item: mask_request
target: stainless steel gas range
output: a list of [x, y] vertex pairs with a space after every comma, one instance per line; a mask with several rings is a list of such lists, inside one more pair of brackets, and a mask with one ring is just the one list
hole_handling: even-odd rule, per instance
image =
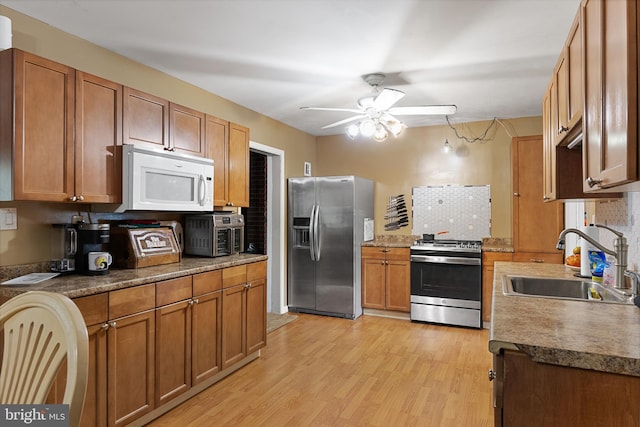
[[482, 327], [481, 311], [482, 307], [482, 266], [481, 241], [428, 239], [416, 241], [411, 247], [411, 321], [417, 321], [478, 328]]

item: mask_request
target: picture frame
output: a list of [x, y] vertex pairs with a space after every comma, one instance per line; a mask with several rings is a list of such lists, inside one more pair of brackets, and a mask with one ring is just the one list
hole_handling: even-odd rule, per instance
[[304, 176], [309, 177], [311, 176], [311, 163], [309, 162], [304, 162]]

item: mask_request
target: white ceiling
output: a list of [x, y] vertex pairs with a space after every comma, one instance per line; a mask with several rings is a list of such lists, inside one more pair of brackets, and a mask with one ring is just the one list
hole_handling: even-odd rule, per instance
[[[342, 126], [322, 131], [321, 126], [346, 118], [348, 113], [299, 110], [301, 106], [353, 108], [357, 99], [371, 91], [360, 76], [378, 71], [388, 75], [382, 86], [402, 90], [407, 94], [396, 106], [456, 104], [459, 111], [449, 119], [453, 123], [541, 115], [541, 100], [581, 0], [165, 0], [0, 0], [0, 4], [38, 19], [60, 29], [193, 84], [229, 100], [314, 135], [341, 134]], [[409, 127], [446, 124], [444, 116], [401, 117]]]

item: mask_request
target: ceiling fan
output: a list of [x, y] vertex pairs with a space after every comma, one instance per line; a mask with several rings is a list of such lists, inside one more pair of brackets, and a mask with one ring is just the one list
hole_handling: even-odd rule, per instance
[[363, 80], [372, 87], [372, 92], [358, 99], [356, 108], [306, 107], [300, 107], [305, 110], [328, 111], [337, 111], [354, 113], [355, 115], [321, 127], [325, 129], [357, 121], [346, 128], [347, 135], [353, 139], [359, 134], [370, 137], [377, 141], [382, 141], [386, 139], [389, 132], [397, 137], [406, 126], [396, 116], [425, 115], [447, 115], [454, 114], [458, 108], [454, 105], [436, 105], [401, 107], [392, 107], [406, 94], [399, 90], [388, 88], [379, 89], [386, 75], [381, 73], [363, 75]]

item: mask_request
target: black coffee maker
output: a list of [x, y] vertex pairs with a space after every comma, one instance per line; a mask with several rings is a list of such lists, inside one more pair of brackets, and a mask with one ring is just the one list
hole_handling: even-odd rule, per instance
[[[82, 223], [75, 224], [77, 232], [77, 249], [75, 257], [75, 268], [78, 273], [89, 275], [100, 275], [108, 273], [108, 267], [111, 263], [108, 251], [108, 246], [110, 239], [110, 224]], [[96, 258], [105, 259], [108, 255], [109, 262], [95, 262]]]

